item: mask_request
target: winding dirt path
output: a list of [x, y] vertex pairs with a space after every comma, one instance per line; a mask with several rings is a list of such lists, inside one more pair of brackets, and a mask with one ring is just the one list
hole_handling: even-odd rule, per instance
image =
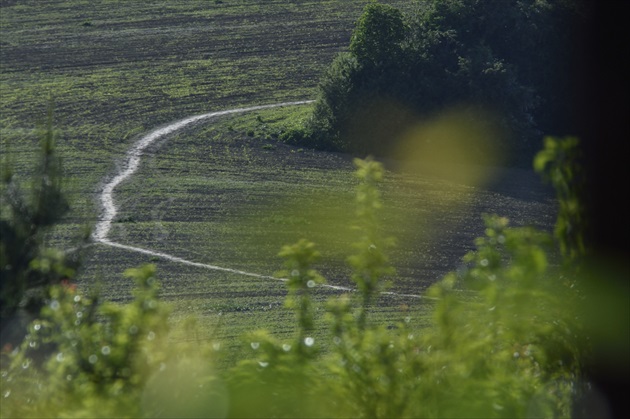
[[[114, 192], [117, 186], [132, 176], [139, 168], [144, 151], [157, 140], [184, 128], [194, 123], [221, 116], [250, 112], [258, 110], [288, 106], [297, 106], [312, 103], [312, 99], [304, 101], [287, 102], [214, 112], [193, 116], [174, 122], [166, 126], [150, 132], [133, 145], [126, 155], [126, 160], [116, 175], [104, 185], [98, 197], [102, 207], [101, 216], [95, 227], [92, 237], [95, 243], [161, 258], [173, 262], [211, 270], [227, 272], [263, 279], [269, 279], [286, 282], [286, 278], [280, 278], [223, 267], [195, 262], [164, 253], [138, 247], [123, 244], [112, 241], [108, 238], [112, 223], [117, 214], [117, 209], [114, 198]], [[325, 284], [321, 286], [326, 288], [352, 292], [356, 289]], [[401, 296], [417, 298], [429, 298], [413, 294], [401, 294], [390, 292], [384, 292], [383, 295]]]
[[112, 243], [108, 238], [112, 223], [117, 213], [117, 209], [114, 200], [113, 193], [116, 187], [135, 173], [139, 167], [144, 150], [157, 140], [167, 135], [175, 132], [194, 123], [215, 117], [233, 114], [244, 113], [259, 110], [287, 106], [293, 106], [311, 103], [314, 101], [306, 101], [288, 102], [244, 108], [238, 108], [229, 110], [214, 112], [193, 116], [174, 122], [164, 127], [156, 129], [142, 137], [127, 153], [126, 162], [119, 171], [103, 188], [99, 196], [103, 211], [102, 215], [95, 227], [95, 230], [92, 236], [95, 241], [106, 244]]

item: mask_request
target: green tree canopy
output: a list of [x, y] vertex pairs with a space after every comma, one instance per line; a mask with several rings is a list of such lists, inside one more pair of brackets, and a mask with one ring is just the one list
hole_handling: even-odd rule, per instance
[[58, 250], [44, 247], [44, 236], [65, 215], [69, 208], [67, 201], [62, 191], [61, 161], [55, 150], [55, 139], [57, 135], [52, 126], [52, 112], [49, 111], [47, 127], [39, 129], [41, 152], [34, 171], [30, 185], [22, 189], [13, 172], [8, 156], [4, 156], [2, 163], [1, 203], [0, 236], [0, 323], [2, 334], [0, 340], [2, 344], [19, 342], [24, 334], [25, 323], [29, 317], [38, 314], [43, 304], [47, 287], [73, 278], [79, 264], [78, 253], [70, 255]]
[[376, 3], [372, 3], [367, 6], [363, 14], [359, 20], [354, 31], [349, 48], [351, 52], [361, 64], [382, 65], [391, 63], [399, 54], [402, 49], [402, 44], [406, 35], [406, 29], [403, 19], [402, 13], [396, 8]]
[[503, 146], [507, 152], [528, 164], [539, 145], [541, 134], [567, 132], [571, 103], [571, 58], [576, 55], [574, 35], [584, 13], [578, 1], [519, 1], [450, 0], [426, 2], [413, 13], [404, 16], [396, 8], [375, 3], [369, 4], [358, 21], [347, 53], [339, 54], [321, 81], [320, 93], [313, 115], [305, 131], [313, 145], [361, 153], [388, 154], [396, 144], [396, 138], [410, 121], [417, 121], [454, 106], [479, 106], [496, 113], [501, 127], [510, 134]]

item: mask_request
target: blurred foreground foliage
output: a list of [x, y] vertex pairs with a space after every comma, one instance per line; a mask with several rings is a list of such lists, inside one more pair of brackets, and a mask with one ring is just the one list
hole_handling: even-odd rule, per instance
[[4, 154], [0, 163], [2, 169], [0, 188], [1, 203], [0, 210], [0, 294], [0, 330], [2, 330], [2, 343], [20, 340], [24, 335], [25, 327], [40, 311], [45, 304], [46, 292], [49, 286], [73, 279], [80, 264], [80, 246], [72, 252], [64, 252], [45, 246], [44, 236], [70, 210], [62, 189], [63, 180], [61, 159], [56, 152], [55, 144], [58, 134], [52, 126], [52, 105], [48, 110], [48, 115], [46, 124], [37, 128], [41, 149], [41, 156], [37, 162], [30, 184], [21, 184], [13, 169], [10, 151]]
[[[286, 306], [296, 312], [296, 331], [294, 339], [281, 342], [265, 331], [253, 331], [244, 339], [252, 354], [225, 372], [214, 368], [218, 342], [177, 344], [169, 340], [168, 310], [159, 299], [154, 267], [148, 265], [125, 272], [137, 285], [133, 301], [127, 304], [101, 303], [96, 296], [85, 296], [69, 282], [47, 286], [44, 306], [19, 345], [2, 349], [2, 417], [389, 417], [481, 417], [572, 416], [572, 403], [581, 390], [580, 364], [586, 347], [576, 308], [581, 299], [575, 268], [584, 245], [574, 227], [569, 235], [563, 224], [581, 222], [572, 209], [562, 213], [554, 236], [530, 227], [512, 228], [504, 217], [486, 216], [486, 234], [476, 240], [476, 249], [465, 257], [465, 267], [437, 282], [424, 297], [436, 299], [433, 325], [420, 334], [411, 331], [412, 319], [402, 317], [395, 328], [385, 328], [370, 322], [369, 304], [387, 287], [386, 279], [394, 273], [386, 254], [392, 242], [379, 228], [381, 203], [378, 185], [384, 174], [381, 164], [370, 159], [356, 161], [358, 180], [355, 225], [358, 237], [349, 261], [357, 291], [333, 298], [327, 304], [330, 343], [314, 340], [311, 292], [325, 280], [312, 266], [320, 257], [313, 243], [304, 240], [282, 249], [288, 293]], [[556, 184], [571, 189], [571, 182], [563, 183], [575, 162], [558, 156], [570, 156], [577, 144], [573, 140], [549, 139], [535, 166]], [[572, 264], [558, 263], [557, 245]], [[560, 186], [558, 195], [561, 201], [567, 198]]]

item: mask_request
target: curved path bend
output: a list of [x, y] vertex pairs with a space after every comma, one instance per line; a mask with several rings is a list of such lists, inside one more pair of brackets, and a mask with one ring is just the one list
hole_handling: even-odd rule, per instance
[[[221, 116], [250, 112], [258, 110], [289, 106], [294, 106], [312, 103], [312, 99], [304, 101], [286, 102], [281, 103], [233, 109], [209, 113], [188, 117], [152, 131], [140, 138], [127, 153], [125, 161], [116, 175], [104, 185], [98, 197], [102, 207], [102, 213], [92, 235], [94, 242], [113, 247], [161, 258], [173, 262], [206, 269], [226, 272], [263, 279], [270, 279], [287, 282], [286, 278], [280, 278], [202, 263], [195, 262], [161, 252], [123, 244], [112, 241], [108, 238], [112, 223], [117, 214], [117, 209], [114, 198], [114, 191], [118, 185], [132, 176], [139, 168], [144, 151], [155, 141], [184, 128], [194, 123]], [[431, 298], [425, 296], [410, 294], [402, 294], [391, 292], [383, 292], [384, 295], [399, 296], [418, 298]], [[323, 284], [322, 287], [343, 291], [357, 291], [352, 288]]]

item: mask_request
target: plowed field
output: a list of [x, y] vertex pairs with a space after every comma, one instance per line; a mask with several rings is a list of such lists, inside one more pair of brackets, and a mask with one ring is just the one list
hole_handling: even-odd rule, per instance
[[[126, 152], [143, 133], [190, 115], [239, 107], [315, 98], [317, 82], [335, 54], [347, 47], [353, 25], [366, 1], [230, 1], [142, 2], [98, 1], [0, 1], [0, 126], [2, 153], [10, 154], [19, 174], [25, 177], [36, 148], [35, 123], [44, 119], [48, 100], [54, 101], [59, 150], [65, 159], [66, 187], [74, 208], [49, 242], [66, 248], [85, 225], [92, 225], [99, 215], [97, 196], [103, 183], [114, 175]], [[170, 254], [193, 261], [271, 275], [281, 267], [276, 255], [280, 246], [306, 236], [320, 245], [324, 259], [319, 267], [332, 284], [351, 286], [344, 260], [354, 234], [350, 231], [354, 182], [350, 156], [298, 149], [256, 137], [299, 110], [266, 110], [245, 115], [218, 118], [171, 135], [149, 147], [138, 172], [115, 191], [119, 211], [110, 235], [114, 241]], [[385, 230], [400, 241], [390, 255], [398, 270], [391, 291], [418, 294], [448, 271], [458, 268], [460, 258], [483, 232], [481, 212], [506, 215], [517, 225], [534, 224], [550, 230], [555, 210], [550, 194], [532, 173], [518, 169], [496, 169], [494, 181], [483, 186], [426, 175], [399, 172], [391, 165], [383, 190]], [[194, 313], [202, 318], [201, 340], [214, 333], [235, 344], [233, 338], [254, 327], [266, 327], [281, 335], [292, 333], [291, 313], [283, 309], [284, 288], [283, 283], [191, 267], [124, 250], [99, 245], [91, 247], [79, 282], [83, 288], [99, 283], [106, 299], [127, 301], [132, 285], [120, 275], [124, 269], [146, 262], [157, 263], [164, 297], [175, 305], [174, 320]], [[430, 303], [409, 297], [383, 296], [374, 307], [374, 319], [389, 324], [409, 314], [421, 317]], [[316, 298], [323, 302], [335, 290], [319, 289]]]

